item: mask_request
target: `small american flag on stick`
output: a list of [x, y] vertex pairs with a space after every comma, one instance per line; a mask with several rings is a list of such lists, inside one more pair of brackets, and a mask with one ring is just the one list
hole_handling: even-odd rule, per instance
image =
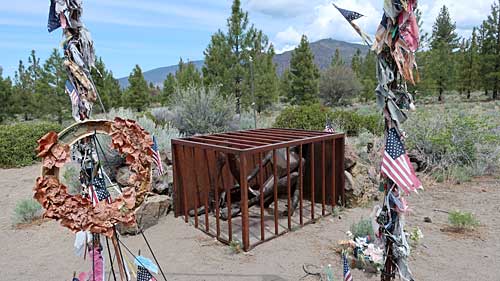
[[73, 84], [68, 80], [67, 80], [65, 84], [65, 89], [69, 96], [70, 97], [72, 106], [78, 106], [79, 100], [78, 92], [77, 91]]
[[422, 188], [422, 184], [415, 174], [413, 167], [407, 154], [406, 154], [404, 146], [401, 140], [401, 137], [398, 133], [396, 128], [391, 128], [389, 131], [382, 161], [381, 169], [382, 173], [393, 181], [396, 185], [404, 190], [408, 194], [412, 191]]
[[347, 258], [345, 252], [343, 255], [342, 253], [343, 265], [343, 271], [344, 281], [353, 281], [353, 277], [352, 277], [350, 269], [348, 263]]
[[333, 133], [335, 133], [335, 129], [333, 128], [331, 120], [327, 119], [325, 126], [324, 132]]
[[156, 281], [156, 280], [146, 268], [141, 266], [138, 266], [137, 277], [137, 281]]
[[163, 175], [165, 171], [164, 171], [162, 163], [161, 157], [155, 136], [153, 136], [153, 144], [151, 148], [151, 149], [153, 153], [152, 157], [154, 162], [157, 167], [157, 171], [159, 176]]

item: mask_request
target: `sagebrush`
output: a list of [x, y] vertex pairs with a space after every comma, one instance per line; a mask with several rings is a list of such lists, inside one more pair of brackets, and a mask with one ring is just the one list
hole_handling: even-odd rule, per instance
[[37, 219], [41, 218], [42, 214], [42, 208], [40, 204], [36, 200], [32, 199], [24, 199], [17, 202], [17, 203], [14, 209], [13, 220], [14, 225], [30, 223]]

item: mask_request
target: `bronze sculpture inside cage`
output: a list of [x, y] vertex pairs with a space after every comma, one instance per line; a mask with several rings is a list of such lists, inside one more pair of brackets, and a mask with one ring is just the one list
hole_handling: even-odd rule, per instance
[[258, 129], [192, 137], [172, 140], [172, 147], [174, 162], [174, 184], [175, 216], [184, 216], [185, 222], [192, 222], [195, 227], [225, 243], [236, 241], [241, 242], [242, 248], [246, 251], [261, 243], [290, 231], [331, 213], [333, 206], [344, 203], [344, 134], [312, 131], [285, 129]]

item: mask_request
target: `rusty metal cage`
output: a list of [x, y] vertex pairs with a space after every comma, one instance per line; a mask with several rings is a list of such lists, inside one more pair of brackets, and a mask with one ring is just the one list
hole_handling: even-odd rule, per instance
[[[331, 213], [336, 204], [344, 202], [344, 149], [345, 135], [341, 133], [332, 133], [313, 131], [285, 129], [255, 129], [171, 140], [174, 163], [174, 188], [175, 216], [183, 216], [186, 223], [191, 222], [197, 228], [227, 244], [238, 240], [246, 252], [261, 243], [281, 235]], [[272, 186], [272, 193], [265, 198], [264, 186]], [[291, 161], [298, 161], [297, 168], [291, 171]], [[236, 216], [231, 210], [234, 205], [241, 213]], [[252, 203], [259, 202], [254, 206], [249, 208], [249, 198]], [[294, 213], [293, 202], [297, 205]], [[223, 220], [222, 213], [226, 214]]]

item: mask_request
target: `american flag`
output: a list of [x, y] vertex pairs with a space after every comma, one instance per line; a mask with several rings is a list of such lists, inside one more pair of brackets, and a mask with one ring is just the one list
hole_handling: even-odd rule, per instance
[[156, 281], [156, 280], [146, 268], [141, 266], [138, 266], [137, 277], [137, 281]]
[[91, 194], [94, 207], [99, 201], [105, 200], [109, 203], [111, 203], [111, 197], [106, 187], [106, 184], [104, 178], [100, 177], [98, 177], [93, 180], [93, 184], [89, 185], [89, 193]]
[[352, 21], [360, 18], [364, 16], [363, 15], [359, 13], [352, 11], [340, 8], [336, 5], [333, 3], [332, 3], [337, 9], [346, 19], [347, 21], [352, 22]]
[[151, 149], [153, 153], [152, 157], [154, 162], [157, 167], [158, 175], [160, 175], [160, 176], [164, 174], [164, 171], [161, 159], [161, 157], [155, 136], [153, 136], [153, 144], [151, 148]]
[[372, 40], [370, 39], [369, 35], [362, 31], [360, 27], [356, 25], [353, 21], [362, 17], [363, 17], [363, 15], [359, 13], [352, 11], [340, 8], [336, 5], [337, 4], [332, 3], [334, 7], [338, 10], [351, 25], [359, 35], [360, 35], [367, 45], [371, 45], [372, 44]]
[[418, 178], [417, 178], [412, 165], [399, 135], [396, 128], [391, 128], [389, 131], [382, 161], [381, 170], [383, 174], [392, 180], [395, 184], [401, 188], [408, 194], [412, 191], [415, 191], [423, 186]]
[[343, 271], [344, 281], [353, 281], [353, 277], [352, 277], [348, 263], [347, 258], [345, 254], [342, 255], [343, 263]]
[[79, 100], [79, 96], [77, 91], [73, 84], [68, 80], [67, 79], [65, 86], [66, 93], [68, 93], [69, 97], [70, 97], [72, 106], [78, 106]]
[[327, 119], [325, 127], [324, 132], [333, 133], [335, 133], [335, 131], [332, 125], [332, 123], [329, 119], [328, 121]]

